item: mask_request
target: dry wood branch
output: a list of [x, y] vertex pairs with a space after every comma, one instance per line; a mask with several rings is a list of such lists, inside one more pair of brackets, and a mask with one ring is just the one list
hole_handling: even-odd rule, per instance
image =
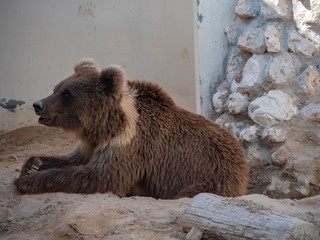
[[318, 231], [314, 225], [308, 222], [288, 216], [278, 214], [262, 206], [247, 200], [234, 199], [221, 197], [213, 194], [204, 193], [196, 196], [191, 200], [187, 207], [184, 217], [184, 227], [190, 228], [195, 227], [205, 232], [205, 234], [213, 236], [217, 239], [244, 239], [289, 240], [295, 240], [320, 239]]

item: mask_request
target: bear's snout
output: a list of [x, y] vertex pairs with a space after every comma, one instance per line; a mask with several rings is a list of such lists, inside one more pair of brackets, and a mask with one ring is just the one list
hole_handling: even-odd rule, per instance
[[34, 111], [35, 109], [36, 114], [41, 114], [44, 110], [44, 106], [42, 102], [43, 101], [38, 101], [33, 104]]

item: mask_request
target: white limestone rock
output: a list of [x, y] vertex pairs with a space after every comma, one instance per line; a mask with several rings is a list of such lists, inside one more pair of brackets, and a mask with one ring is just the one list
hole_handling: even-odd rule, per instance
[[295, 54], [290, 54], [293, 60], [296, 71], [296, 74], [301, 73], [305, 68], [303, 64], [301, 62], [299, 58], [301, 57]]
[[319, 86], [320, 82], [320, 74], [318, 70], [314, 65], [310, 66], [302, 73], [298, 79], [297, 86], [297, 92], [300, 94], [308, 96], [314, 95], [316, 91], [314, 90]]
[[286, 0], [261, 0], [261, 4], [260, 8], [261, 16], [262, 16], [264, 20], [277, 19], [281, 19], [285, 20], [290, 19], [291, 15], [288, 3]]
[[230, 45], [234, 45], [237, 44], [238, 38], [244, 29], [244, 23], [243, 25], [241, 19], [237, 17], [231, 24], [226, 27], [225, 32], [228, 42]]
[[235, 13], [241, 18], [252, 18], [258, 16], [259, 11], [260, 7], [259, 2], [255, 0], [239, 0], [235, 9]]
[[293, 18], [297, 26], [300, 28], [304, 26], [304, 24], [308, 24], [307, 23], [311, 17], [312, 13], [311, 10], [307, 9], [303, 4], [301, 0], [292, 0], [293, 8]]
[[313, 57], [315, 53], [319, 52], [320, 50], [320, 35], [314, 32], [306, 30], [305, 31], [301, 31], [299, 32], [294, 29], [290, 29], [288, 33], [288, 46], [291, 51], [297, 54], [299, 54], [303, 55], [307, 57]]
[[[319, 179], [319, 174], [315, 173], [317, 171], [314, 171], [314, 167], [308, 170], [310, 171], [310, 172], [306, 174], [303, 174], [296, 172], [298, 184], [297, 185], [296, 190], [302, 194], [304, 196], [310, 196], [310, 194], [313, 190], [314, 192], [315, 186], [320, 188]], [[311, 167], [312, 165], [315, 166], [319, 166], [320, 162], [319, 161], [311, 165], [310, 163], [305, 163], [303, 160], [301, 165], [300, 163], [299, 166], [301, 166], [304, 168], [306, 168], [306, 166]], [[309, 164], [307, 165], [302, 165], [304, 164]], [[312, 173], [313, 171], [313, 175]]]
[[232, 122], [235, 122], [235, 120], [232, 115], [229, 114], [225, 112], [225, 113], [220, 114], [218, 118], [215, 121], [217, 124], [223, 127], [225, 127], [225, 124]]
[[316, 99], [304, 107], [300, 110], [300, 114], [302, 118], [307, 120], [309, 121], [316, 122], [320, 122], [320, 98]]
[[296, 190], [300, 193], [305, 196], [308, 196], [309, 194], [311, 189], [309, 177], [308, 175], [299, 175], [297, 179], [298, 181], [298, 187], [297, 185]]
[[[319, 194], [320, 184], [320, 174], [317, 169], [320, 164], [320, 134], [317, 128], [320, 123], [320, 69], [319, 65], [320, 55], [320, 0], [236, 0], [236, 19], [226, 30], [229, 46], [225, 82], [229, 83], [229, 90], [219, 95], [217, 100], [223, 98], [219, 106], [222, 110], [216, 122], [222, 126], [231, 130], [245, 145], [248, 163], [250, 167], [255, 166], [261, 170], [258, 174], [270, 170], [275, 177], [269, 187], [268, 194], [278, 197], [301, 197], [310, 195]], [[259, 3], [258, 9], [252, 6]], [[265, 44], [261, 40], [263, 35]], [[248, 100], [249, 105], [244, 104]], [[272, 165], [269, 169], [267, 165]]]
[[274, 57], [271, 62], [270, 65], [269, 71], [266, 78], [266, 84], [268, 89], [275, 89], [288, 86], [291, 82], [295, 81], [296, 77], [296, 71], [294, 61], [290, 54], [286, 52], [285, 53], [279, 54]]
[[239, 82], [241, 81], [243, 69], [246, 62], [249, 57], [247, 53], [241, 52], [239, 48], [235, 46], [230, 49], [230, 52], [227, 65], [226, 78], [229, 84], [230, 84], [234, 81]]
[[224, 124], [224, 127], [231, 131], [234, 134], [232, 135], [239, 136], [240, 130], [240, 128], [237, 123], [232, 122], [228, 122]]
[[217, 124], [222, 127], [224, 126], [224, 122], [222, 117], [221, 119], [220, 117], [216, 119], [215, 122]]
[[289, 120], [291, 119], [291, 117], [297, 114], [298, 110], [295, 104], [293, 97], [279, 90], [272, 90], [266, 95], [256, 99], [250, 103], [248, 109], [249, 117], [256, 123], [260, 124], [264, 126], [271, 126], [277, 123]]
[[258, 134], [259, 129], [256, 125], [252, 125], [252, 126], [246, 128], [242, 131], [240, 132], [239, 137], [242, 141], [251, 142], [252, 142], [258, 138], [257, 132]]
[[267, 187], [266, 192], [269, 196], [271, 196], [275, 194], [284, 194], [286, 195], [290, 193], [291, 183], [292, 182], [284, 180], [286, 181], [281, 180], [277, 177], [272, 177], [271, 180], [271, 184]]
[[255, 54], [260, 54], [266, 52], [266, 48], [267, 49], [264, 37], [264, 30], [259, 28], [253, 28], [243, 33], [239, 36], [237, 46], [243, 51], [248, 51]]
[[302, 195], [307, 196], [313, 191], [315, 190], [315, 186], [319, 188], [320, 186], [320, 174], [317, 170], [319, 167], [320, 163], [320, 159], [319, 148], [315, 149], [312, 153], [309, 152], [311, 150], [308, 145], [307, 149], [310, 150], [304, 153], [305, 157], [299, 159], [295, 159], [293, 162], [293, 168], [295, 175], [297, 179], [298, 185], [296, 190], [300, 192]]
[[307, 39], [312, 42], [315, 46], [316, 50], [316, 52], [319, 52], [320, 50], [320, 33], [319, 35], [320, 30], [319, 28], [319, 31], [315, 31], [306, 28], [300, 29], [299, 30], [299, 34], [300, 32], [301, 36]]
[[247, 111], [247, 108], [249, 104], [248, 97], [246, 94], [242, 94], [235, 92], [236, 93], [232, 93], [229, 97], [228, 110], [229, 108], [230, 113], [235, 114], [239, 114], [243, 112]]
[[265, 146], [257, 142], [252, 142], [247, 149], [246, 153], [246, 157], [249, 167], [263, 166], [270, 165], [271, 163], [271, 161], [270, 150], [264, 147]]
[[304, 27], [311, 28], [320, 29], [320, 1], [318, 0], [310, 0], [310, 6], [308, 6], [300, 0], [292, 0], [293, 8], [293, 17], [296, 24], [298, 28], [306, 28]]
[[309, 21], [310, 23], [315, 25], [315, 27], [316, 25], [318, 30], [319, 30], [320, 24], [320, 1], [318, 0], [310, 0], [311, 4], [311, 12], [312, 10], [311, 19]]
[[[308, 122], [309, 118], [299, 124], [294, 126], [292, 133], [293, 134], [285, 143], [286, 148], [288, 148], [292, 155], [285, 165], [285, 168], [293, 173], [293, 175], [296, 179], [295, 190], [306, 197], [310, 194], [314, 195], [319, 192], [320, 182], [320, 172], [318, 171], [320, 164], [320, 152], [319, 143], [317, 143], [319, 123], [317, 122]], [[313, 113], [320, 112], [319, 103], [320, 99], [316, 99], [313, 103], [308, 105], [311, 109], [310, 118], [314, 117]]]
[[203, 236], [203, 232], [199, 229], [197, 227], [193, 226], [186, 236], [185, 239], [188, 240], [201, 240]]
[[213, 96], [212, 101], [214, 108], [215, 111], [219, 114], [225, 111], [227, 107], [227, 102], [229, 94], [230, 96], [229, 87], [226, 81], [219, 86], [218, 90]]
[[273, 127], [269, 127], [264, 129], [262, 136], [264, 140], [265, 140], [272, 143], [280, 143], [285, 142], [288, 137], [288, 131], [285, 129], [279, 126], [275, 126]]
[[212, 104], [213, 102], [214, 110], [218, 113], [222, 113], [224, 111], [225, 107], [225, 103], [224, 98], [228, 95], [228, 91], [226, 90], [222, 90], [220, 91], [219, 91], [213, 95]]
[[245, 92], [250, 96], [255, 93], [259, 91], [264, 83], [270, 58], [270, 54], [260, 54], [258, 55], [254, 55], [247, 61], [243, 70], [242, 76], [242, 80], [239, 83], [235, 81], [232, 82], [231, 87], [231, 91], [234, 92], [241, 90]]
[[265, 31], [265, 40], [267, 48], [267, 51], [271, 53], [277, 53], [281, 51], [283, 47], [282, 46], [283, 39], [282, 38], [282, 30], [279, 25], [275, 24], [272, 24], [268, 26]]
[[292, 157], [292, 153], [284, 146], [281, 146], [281, 147], [274, 151], [271, 156], [272, 162], [274, 165], [278, 166], [282, 166]]

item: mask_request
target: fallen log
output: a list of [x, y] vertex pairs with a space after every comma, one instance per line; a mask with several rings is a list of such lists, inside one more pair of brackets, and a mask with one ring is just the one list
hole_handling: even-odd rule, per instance
[[[205, 236], [211, 237], [214, 239], [242, 239], [289, 240], [316, 240], [320, 239], [318, 231], [314, 225], [308, 222], [293, 217], [282, 215], [251, 201], [234, 198], [226, 198], [212, 194], [206, 193], [202, 193], [193, 198], [188, 205], [183, 218], [183, 226], [186, 228], [193, 228], [192, 231], [196, 229], [203, 232]], [[199, 233], [195, 234], [189, 234], [189, 236], [199, 236]]]

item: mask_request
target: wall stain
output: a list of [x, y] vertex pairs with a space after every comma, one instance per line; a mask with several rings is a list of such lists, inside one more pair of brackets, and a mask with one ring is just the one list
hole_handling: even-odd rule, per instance
[[23, 105], [24, 103], [25, 105], [25, 102], [21, 100], [19, 100], [9, 99], [7, 102], [5, 98], [4, 98], [0, 100], [0, 107], [1, 107], [8, 110], [8, 111], [12, 112], [16, 112], [16, 108]]
[[199, 10], [200, 0], [197, 0], [197, 10], [198, 24], [198, 28], [200, 28], [200, 24], [201, 24], [203, 20], [203, 16], [204, 15], [200, 14]]
[[[81, 16], [87, 16], [92, 17], [93, 21], [93, 29], [94, 33], [96, 31], [95, 18], [95, 11], [96, 5], [95, 3], [91, 1], [92, 2], [85, 2], [81, 5], [79, 5], [78, 10], [78, 15]], [[90, 35], [89, 33], [88, 35]]]
[[91, 2], [85, 2], [85, 3], [79, 6], [78, 11], [79, 15], [82, 16], [90, 16], [95, 17], [95, 7], [96, 7], [95, 3]]
[[189, 53], [187, 48], [183, 48], [182, 52], [181, 53], [182, 58], [185, 59], [189, 59]]

